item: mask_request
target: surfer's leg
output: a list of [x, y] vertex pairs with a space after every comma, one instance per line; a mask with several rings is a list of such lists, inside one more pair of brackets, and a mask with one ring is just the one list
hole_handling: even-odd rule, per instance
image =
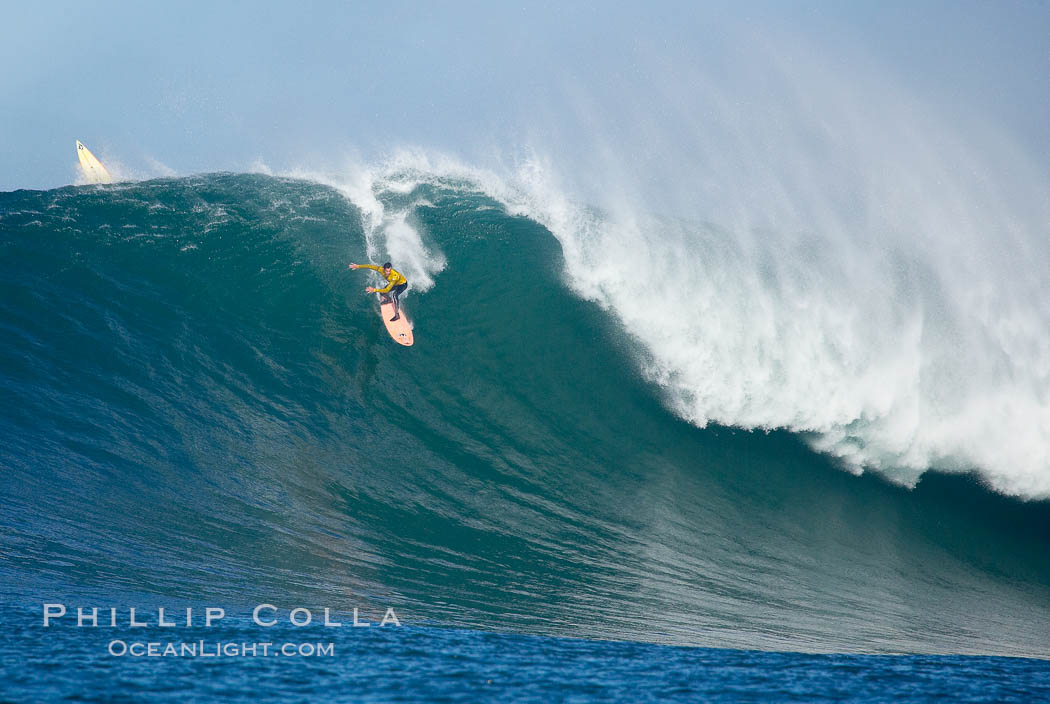
[[389, 320], [394, 321], [399, 320], [400, 314], [400, 308], [399, 297], [402, 292], [407, 288], [407, 284], [401, 284], [401, 285], [394, 287], [391, 292], [391, 298], [393, 302], [395, 316]]

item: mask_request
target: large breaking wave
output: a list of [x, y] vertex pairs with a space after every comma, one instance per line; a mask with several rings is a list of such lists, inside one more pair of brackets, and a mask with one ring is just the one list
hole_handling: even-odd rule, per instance
[[[0, 574], [29, 596], [67, 586], [229, 600], [260, 598], [324, 604], [347, 599], [398, 605], [406, 620], [491, 629], [711, 645], [826, 650], [1048, 653], [1046, 505], [1005, 499], [965, 479], [935, 473], [908, 490], [846, 471], [805, 445], [860, 446], [856, 458], [892, 475], [900, 461], [886, 444], [875, 461], [864, 425], [893, 424], [895, 398], [922, 395], [899, 356], [930, 344], [923, 329], [902, 340], [917, 316], [857, 293], [864, 276], [841, 274], [818, 246], [805, 258], [777, 257], [722, 226], [650, 213], [632, 230], [614, 213], [549, 196], [552, 182], [533, 164], [516, 179], [416, 154], [336, 180], [338, 189], [297, 178], [228, 174], [0, 195], [4, 339], [0, 347], [4, 551]], [[347, 271], [347, 261], [390, 257], [414, 282], [404, 303], [416, 326], [417, 346], [402, 350], [385, 337], [361, 272]], [[901, 250], [893, 285], [929, 295], [929, 262]], [[1000, 475], [966, 455], [966, 443], [950, 443], [954, 467]], [[814, 435], [742, 432], [748, 425], [819, 431]], [[860, 413], [877, 391], [887, 399], [885, 416]], [[1003, 386], [1005, 404], [1024, 404], [1037, 390], [1015, 397]], [[949, 393], [933, 399], [951, 410]], [[802, 419], [822, 414], [826, 427]]]

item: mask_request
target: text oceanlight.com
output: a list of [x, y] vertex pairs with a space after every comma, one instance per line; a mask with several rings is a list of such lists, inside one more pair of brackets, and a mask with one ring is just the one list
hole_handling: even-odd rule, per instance
[[273, 656], [294, 657], [334, 657], [334, 643], [306, 642], [301, 643], [243, 642], [209, 642], [202, 640], [191, 642], [168, 643], [114, 640], [109, 643], [108, 650], [109, 654], [118, 657], [128, 656], [133, 657], [269, 657]]

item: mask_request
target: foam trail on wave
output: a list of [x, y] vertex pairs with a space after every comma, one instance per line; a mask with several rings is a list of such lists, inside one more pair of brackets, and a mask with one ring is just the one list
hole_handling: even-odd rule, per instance
[[369, 260], [378, 263], [388, 259], [407, 275], [411, 284], [409, 291], [426, 291], [434, 286], [436, 275], [448, 265], [445, 256], [436, 245], [426, 243], [410, 219], [413, 209], [425, 203], [421, 200], [409, 200], [392, 208], [385, 205], [383, 196], [390, 194], [409, 194], [417, 181], [408, 177], [394, 165], [387, 163], [380, 166], [366, 166], [354, 163], [336, 174], [297, 169], [285, 175], [327, 185], [339, 191], [360, 211], [366, 244], [366, 254]]

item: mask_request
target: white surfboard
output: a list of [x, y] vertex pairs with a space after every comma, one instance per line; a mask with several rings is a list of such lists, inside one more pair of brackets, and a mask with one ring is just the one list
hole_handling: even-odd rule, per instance
[[76, 145], [79, 161], [86, 180], [93, 184], [108, 183], [112, 182], [112, 178], [109, 173], [99, 160], [78, 140], [76, 140]]

